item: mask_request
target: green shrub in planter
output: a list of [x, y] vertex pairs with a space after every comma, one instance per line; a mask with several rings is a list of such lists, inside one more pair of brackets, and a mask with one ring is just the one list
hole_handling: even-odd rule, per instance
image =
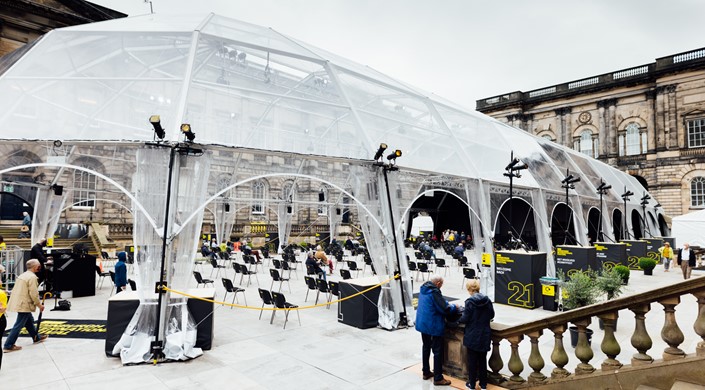
[[573, 273], [567, 281], [564, 274], [559, 273], [559, 278], [564, 280], [561, 284], [562, 295], [564, 293], [563, 304], [564, 309], [568, 310], [590, 305], [596, 303], [600, 292], [594, 279], [594, 272], [588, 269], [587, 271]]
[[629, 279], [630, 274], [630, 270], [627, 266], [621, 265], [617, 265], [612, 268], [621, 276], [624, 284], [627, 284]]
[[596, 280], [597, 288], [602, 292], [606, 294], [608, 300], [615, 298], [621, 294], [624, 287], [622, 277], [615, 267], [608, 269], [603, 269], [600, 273]]
[[656, 260], [646, 257], [640, 257], [638, 263], [639, 267], [643, 270], [645, 275], [652, 275], [652, 272], [655, 267], [657, 263]]

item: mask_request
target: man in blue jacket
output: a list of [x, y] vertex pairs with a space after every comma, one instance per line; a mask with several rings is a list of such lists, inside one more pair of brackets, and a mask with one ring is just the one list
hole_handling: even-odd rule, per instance
[[126, 258], [127, 256], [125, 252], [118, 252], [117, 255], [118, 260], [115, 265], [115, 279], [116, 293], [120, 293], [126, 289], [127, 281], [127, 275]]
[[[445, 328], [445, 319], [446, 315], [455, 313], [458, 309], [458, 306], [449, 304], [443, 297], [440, 289], [444, 281], [441, 276], [435, 275], [432, 278], [421, 286], [419, 294], [415, 327], [422, 335], [422, 371], [424, 380], [434, 377], [434, 385], [439, 386], [443, 386], [450, 385], [451, 382], [443, 377], [442, 371], [443, 355], [443, 339]], [[433, 351], [434, 359], [434, 371], [430, 371], [429, 360], [431, 351]]]

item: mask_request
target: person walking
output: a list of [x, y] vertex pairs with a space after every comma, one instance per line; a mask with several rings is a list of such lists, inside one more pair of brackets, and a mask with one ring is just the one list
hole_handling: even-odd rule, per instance
[[31, 237], [30, 230], [31, 232], [31, 217], [30, 217], [28, 212], [25, 211], [21, 214], [23, 214], [23, 219], [18, 238], [27, 238]]
[[[421, 333], [422, 337], [422, 374], [424, 380], [434, 378], [434, 385], [439, 386], [445, 386], [450, 385], [451, 381], [443, 377], [443, 340], [445, 329], [445, 319], [447, 315], [456, 313], [459, 309], [456, 305], [450, 304], [443, 298], [441, 291], [444, 281], [442, 277], [438, 275], [435, 275], [421, 286], [418, 301], [415, 329]], [[433, 371], [430, 370], [429, 362], [431, 350], [435, 358], [433, 360], [434, 364]]]
[[11, 352], [23, 349], [15, 344], [20, 332], [23, 327], [27, 330], [35, 344], [46, 340], [47, 335], [40, 335], [34, 325], [34, 319], [32, 314], [39, 306], [40, 312], [44, 310], [44, 305], [39, 301], [38, 280], [36, 274], [41, 268], [40, 262], [36, 259], [31, 259], [26, 262], [26, 271], [18, 277], [15, 284], [7, 306], [7, 311], [16, 312], [17, 316], [15, 323], [8, 336], [4, 344], [4, 352]]
[[677, 263], [681, 268], [683, 275], [684, 279], [689, 279], [691, 275], [692, 268], [696, 266], [696, 260], [695, 255], [693, 250], [689, 248], [689, 243], [684, 243], [682, 248], [678, 251], [677, 259]]
[[470, 296], [465, 302], [465, 306], [462, 316], [458, 322], [465, 324], [463, 343], [467, 351], [467, 368], [469, 379], [466, 384], [466, 388], [472, 390], [476, 390], [476, 381], [479, 379], [481, 389], [486, 390], [487, 386], [487, 354], [490, 349], [491, 341], [491, 332], [490, 323], [495, 314], [491, 300], [485, 295], [480, 292], [480, 285], [478, 280], [472, 279], [466, 283], [466, 288]]
[[670, 242], [664, 242], [664, 245], [658, 249], [664, 266], [664, 272], [669, 272], [669, 268], [671, 263], [674, 258], [674, 251], [670, 246]]
[[126, 259], [127, 257], [126, 252], [122, 251], [117, 253], [117, 261], [114, 267], [115, 271], [115, 278], [116, 294], [126, 290], [127, 281], [127, 274]]

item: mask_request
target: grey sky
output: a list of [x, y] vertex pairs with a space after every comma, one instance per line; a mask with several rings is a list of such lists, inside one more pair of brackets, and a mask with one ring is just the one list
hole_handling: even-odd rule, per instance
[[[705, 13], [705, 1], [699, 0], [482, 0], [198, 0], [152, 0], [156, 13], [215, 13], [273, 29], [376, 69], [393, 77], [474, 109], [475, 100], [518, 90], [525, 91], [648, 63], [659, 57], [705, 47], [705, 35], [702, 29], [702, 17]], [[99, 4], [133, 15], [149, 13], [149, 5], [140, 0], [93, 0]]]

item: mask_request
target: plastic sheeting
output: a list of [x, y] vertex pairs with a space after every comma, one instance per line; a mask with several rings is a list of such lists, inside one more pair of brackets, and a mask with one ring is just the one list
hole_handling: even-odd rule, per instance
[[[114, 347], [113, 353], [119, 353], [123, 364], [142, 363], [151, 361], [150, 345], [158, 331], [160, 340], [166, 340], [163, 351], [167, 360], [184, 360], [202, 355], [200, 348], [195, 348], [196, 334], [195, 324], [188, 313], [185, 298], [167, 293], [163, 294], [161, 317], [157, 331], [157, 299], [153, 292], [153, 287], [161, 279], [162, 239], [166, 217], [165, 210], [170, 152], [170, 148], [148, 148], [137, 151], [137, 171], [132, 179], [136, 197], [157, 222], [158, 230], [154, 229], [143, 214], [137, 213], [134, 217], [135, 267], [140, 305], [120, 340]], [[170, 288], [183, 291], [187, 288], [204, 210], [200, 209], [188, 225], [181, 225], [205, 199], [205, 186], [208, 180], [211, 156], [207, 153], [201, 156], [176, 154], [173, 162], [172, 193], [169, 206], [169, 222], [166, 230], [167, 240], [165, 267], [165, 280]], [[170, 236], [180, 229], [180, 234], [174, 238]]]
[[34, 208], [34, 214], [32, 220], [31, 240], [33, 244], [44, 238], [52, 237], [58, 225], [59, 217], [64, 205], [67, 196], [65, 193], [61, 195], [55, 195], [53, 189], [49, 188], [38, 188], [35, 204], [39, 206]]

